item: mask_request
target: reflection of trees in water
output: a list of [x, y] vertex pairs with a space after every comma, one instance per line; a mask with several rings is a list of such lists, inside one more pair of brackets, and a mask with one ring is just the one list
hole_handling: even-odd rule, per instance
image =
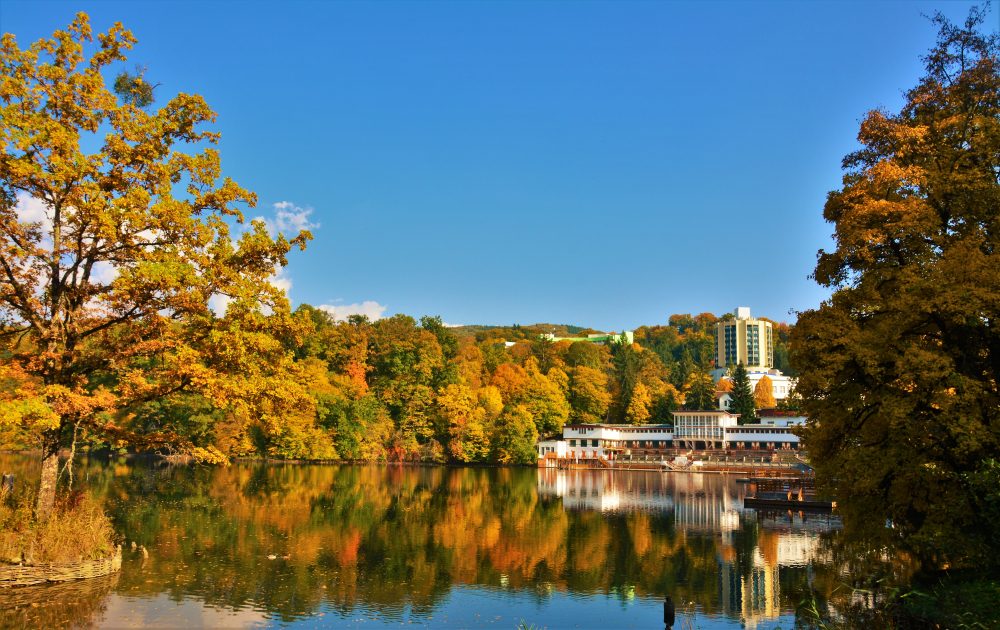
[[106, 609], [107, 597], [117, 585], [120, 573], [107, 576], [45, 586], [0, 589], [0, 627], [11, 628], [59, 628], [73, 626], [97, 619]]
[[886, 627], [897, 624], [891, 619], [892, 609], [884, 605], [899, 594], [899, 589], [908, 586], [920, 564], [908, 554], [868, 538], [858, 537], [849, 531], [826, 532], [821, 536], [820, 553], [827, 561], [810, 566], [809, 581], [788, 585], [789, 592], [801, 605], [796, 615], [809, 621], [833, 620], [847, 627]]
[[[324, 608], [351, 615], [359, 606], [392, 617], [408, 607], [418, 614], [431, 612], [455, 585], [476, 585], [527, 592], [542, 602], [556, 592], [612, 593], [624, 598], [670, 594], [677, 601], [694, 602], [705, 611], [740, 616], [740, 605], [723, 588], [723, 565], [736, 586], [760, 573], [761, 559], [776, 566], [776, 552], [762, 550], [761, 530], [754, 518], [726, 521], [726, 532], [712, 531], [718, 515], [678, 523], [673, 513], [647, 507], [689, 501], [691, 515], [727, 509], [739, 499], [719, 477], [675, 476], [674, 486], [664, 487], [661, 476], [621, 475], [603, 486], [632, 497], [645, 508], [607, 513], [564, 509], [562, 500], [539, 489], [539, 473], [531, 469], [457, 469], [387, 466], [281, 466], [235, 465], [223, 468], [92, 463], [85, 474], [89, 485], [106, 496], [108, 508], [125, 538], [148, 546], [152, 557], [143, 566], [134, 558], [126, 562], [117, 589], [133, 597], [167, 593], [174, 601], [192, 595], [211, 605], [230, 608], [256, 607], [287, 621]], [[805, 568], [780, 569], [781, 595], [787, 597], [806, 581]], [[784, 601], [785, 610], [798, 602]]]

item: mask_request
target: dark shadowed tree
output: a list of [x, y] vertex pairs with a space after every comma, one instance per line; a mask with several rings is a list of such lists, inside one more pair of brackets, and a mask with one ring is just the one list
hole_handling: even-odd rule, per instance
[[811, 423], [804, 437], [821, 481], [836, 494], [849, 530], [906, 544], [930, 565], [1000, 563], [1000, 520], [980, 517], [998, 510], [1000, 431], [1000, 87], [997, 34], [980, 33], [987, 11], [974, 8], [964, 25], [955, 25], [937, 14], [938, 42], [924, 59], [927, 70], [898, 113], [872, 111], [863, 119], [858, 138], [862, 148], [844, 158], [843, 187], [829, 194], [823, 216], [835, 226], [835, 250], [820, 253], [814, 278], [834, 294], [817, 309], [802, 313], [792, 334], [792, 361], [801, 372], [797, 388]]
[[740, 415], [739, 424], [748, 424], [756, 421], [756, 411], [754, 395], [745, 366], [741, 362], [733, 369], [732, 382], [730, 412]]

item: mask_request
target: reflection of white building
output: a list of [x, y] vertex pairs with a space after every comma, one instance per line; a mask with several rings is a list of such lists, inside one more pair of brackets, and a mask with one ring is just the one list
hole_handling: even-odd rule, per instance
[[[745, 486], [726, 476], [702, 473], [677, 473], [541, 468], [536, 472], [539, 497], [560, 498], [565, 509], [621, 512], [644, 511], [672, 514], [676, 529], [692, 537], [715, 538], [718, 551], [718, 592], [721, 611], [730, 616], [742, 620], [744, 627], [750, 629], [788, 613], [795, 602], [781, 602], [780, 571], [785, 568], [802, 568], [813, 562], [830, 560], [820, 548], [820, 532], [839, 527], [839, 519], [828, 515], [786, 514], [759, 515], [742, 507]], [[734, 539], [741, 534], [741, 526], [747, 518], [758, 519], [759, 527], [742, 530], [742, 535], [755, 535], [756, 543], [748, 563], [741, 566], [737, 559]]]
[[753, 561], [755, 567], [766, 567], [772, 564], [785, 567], [798, 566], [804, 567], [812, 561], [819, 559], [819, 537], [815, 535], [810, 535], [803, 532], [798, 532], [793, 534], [775, 533], [776, 541], [773, 546], [773, 558], [769, 560], [764, 555], [760, 546], [755, 548]]
[[739, 617], [747, 630], [752, 630], [762, 621], [775, 619], [781, 615], [779, 569], [778, 565], [767, 567], [755, 567], [745, 576], [734, 570], [735, 566], [731, 563], [723, 562], [720, 566], [720, 574], [721, 606], [723, 611], [730, 615]]
[[739, 528], [740, 516], [743, 511], [742, 498], [732, 486], [716, 476], [700, 473], [674, 474], [675, 525], [680, 529], [688, 531], [729, 533]]
[[743, 512], [741, 490], [721, 476], [701, 473], [673, 474], [668, 475], [660, 472], [634, 472], [543, 468], [538, 471], [538, 495], [561, 498], [565, 508], [601, 511], [648, 511], [673, 512], [676, 528], [686, 531], [708, 533], [733, 531], [739, 528], [740, 517]]
[[668, 492], [660, 473], [639, 473], [621, 474], [608, 471], [580, 470], [569, 470], [547, 468], [538, 470], [538, 495], [562, 498], [564, 508], [603, 511], [652, 511], [669, 512], [674, 509], [674, 496]]
[[735, 562], [720, 561], [720, 573], [721, 603], [724, 611], [741, 619], [747, 629], [756, 628], [760, 622], [777, 619], [782, 613], [780, 581], [780, 570], [784, 568], [803, 567], [814, 561], [825, 560], [820, 551], [820, 538], [816, 532], [795, 532], [789, 533], [761, 530], [753, 552], [752, 565], [741, 573], [737, 571]]

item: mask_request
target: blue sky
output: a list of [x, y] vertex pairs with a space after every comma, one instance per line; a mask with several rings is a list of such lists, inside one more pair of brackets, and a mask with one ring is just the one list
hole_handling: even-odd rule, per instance
[[936, 30], [924, 16], [938, 10], [961, 22], [972, 3], [962, 2], [267, 2], [66, 2], [2, 0], [0, 26], [25, 46], [87, 11], [97, 31], [121, 20], [140, 39], [126, 66], [144, 65], [162, 103], [177, 91], [201, 93], [217, 112], [224, 172], [259, 195], [260, 205], [249, 215], [316, 225], [308, 251], [294, 254], [285, 275], [293, 302], [328, 306], [335, 312], [438, 314], [451, 324], [570, 323], [615, 330], [665, 322], [671, 313], [725, 312], [743, 304], [756, 314], [792, 322], [789, 311], [813, 308], [828, 294], [809, 279], [818, 248], [830, 248], [832, 227], [821, 219], [825, 194], [840, 185], [840, 159], [854, 148], [859, 120], [873, 107], [897, 110], [923, 71], [919, 57], [934, 43]]

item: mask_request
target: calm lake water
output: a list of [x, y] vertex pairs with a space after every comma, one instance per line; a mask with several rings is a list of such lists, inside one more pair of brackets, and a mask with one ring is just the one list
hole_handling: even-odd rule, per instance
[[[104, 499], [122, 537], [149, 549], [148, 560], [127, 546], [121, 574], [108, 578], [0, 593], [0, 626], [61, 627], [69, 625], [104, 627], [351, 627], [518, 628], [624, 628], [663, 629], [663, 596], [670, 595], [677, 607], [676, 628], [793, 628], [798, 607], [813, 593], [828, 594], [837, 588], [839, 578], [822, 538], [839, 526], [832, 516], [760, 513], [742, 508], [745, 487], [733, 476], [681, 473], [375, 466], [289, 465], [167, 466], [141, 461], [82, 460], [76, 466], [76, 480]], [[0, 470], [18, 472], [20, 481], [37, 479], [38, 462], [22, 457], [1, 456]]]

